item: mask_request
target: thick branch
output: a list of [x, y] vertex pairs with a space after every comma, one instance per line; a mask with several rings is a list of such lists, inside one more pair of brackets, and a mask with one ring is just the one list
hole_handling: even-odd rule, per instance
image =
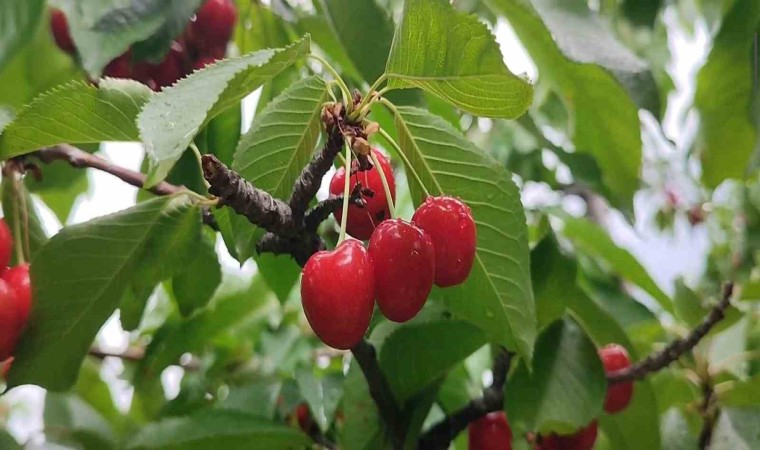
[[202, 157], [202, 165], [204, 176], [210, 185], [209, 192], [221, 198], [225, 205], [229, 206], [237, 213], [246, 217], [252, 223], [281, 236], [294, 236], [298, 228], [297, 224], [294, 220], [291, 208], [284, 202], [257, 188], [243, 178], [235, 171], [231, 170], [214, 156], [207, 154]]
[[648, 374], [661, 370], [677, 360], [684, 354], [693, 349], [710, 330], [714, 326], [724, 318], [726, 309], [730, 306], [730, 302], [733, 292], [733, 283], [727, 283], [724, 287], [721, 300], [709, 313], [702, 323], [692, 330], [686, 338], [676, 340], [661, 351], [653, 354], [626, 369], [608, 374], [607, 379], [609, 383], [627, 382], [642, 379]]
[[467, 405], [450, 415], [427, 431], [419, 440], [418, 448], [422, 450], [443, 450], [448, 449], [450, 444], [470, 423], [479, 419], [491, 412], [503, 409], [504, 395], [504, 387], [511, 362], [512, 354], [502, 348], [494, 359], [493, 368], [493, 382], [488, 388], [484, 389], [482, 397], [471, 400]]
[[256, 246], [257, 254], [269, 252], [277, 255], [284, 254], [291, 255], [302, 268], [311, 256], [316, 252], [327, 249], [324, 242], [316, 233], [302, 233], [297, 236], [292, 238], [282, 237], [270, 232], [264, 235], [259, 241]]
[[389, 384], [379, 366], [376, 353], [374, 346], [364, 339], [351, 349], [352, 354], [362, 370], [369, 386], [370, 394], [377, 406], [381, 416], [384, 421], [393, 444], [394, 449], [403, 449], [405, 431], [403, 425], [401, 412], [395, 400]]
[[[62, 144], [37, 151], [34, 155], [44, 163], [50, 163], [57, 160], [64, 161], [77, 168], [93, 168], [113, 175], [127, 183], [139, 188], [143, 187], [147, 177], [141, 173], [134, 171], [115, 165], [104, 159], [67, 144]], [[148, 190], [157, 195], [172, 195], [181, 192], [184, 188], [165, 182], [162, 182]]]
[[294, 215], [302, 217], [312, 199], [314, 199], [320, 187], [322, 179], [331, 167], [334, 161], [344, 144], [344, 138], [336, 127], [329, 135], [321, 151], [316, 154], [310, 162], [304, 169], [294, 185], [292, 193], [288, 203], [293, 211]]

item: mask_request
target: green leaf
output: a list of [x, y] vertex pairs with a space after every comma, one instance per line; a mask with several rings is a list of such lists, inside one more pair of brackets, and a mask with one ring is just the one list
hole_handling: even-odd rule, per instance
[[243, 2], [239, 7], [239, 25], [236, 29], [235, 40], [241, 53], [245, 54], [254, 51], [270, 48], [277, 48], [284, 47], [290, 44], [291, 40], [284, 22], [270, 7], [258, 2]]
[[[272, 419], [278, 402], [278, 398], [281, 398], [282, 382], [269, 379], [261, 379], [244, 385], [236, 386], [231, 386], [229, 394], [226, 399], [217, 406], [220, 409], [237, 411], [268, 419]], [[205, 395], [205, 384], [202, 391]]]
[[300, 369], [294, 374], [301, 394], [306, 401], [308, 405], [312, 415], [322, 431], [326, 432], [332, 423], [339, 403], [343, 395], [343, 375], [327, 375], [320, 377], [315, 376], [310, 370]]
[[424, 317], [406, 323], [396, 328], [385, 338], [379, 358], [380, 365], [389, 382], [397, 400], [402, 404], [415, 394], [436, 381], [442, 380], [448, 371], [486, 343], [485, 335], [476, 327], [469, 323], [460, 320], [440, 318], [428, 319]]
[[197, 209], [191, 207], [185, 195], [151, 200], [124, 211], [63, 229], [45, 245], [35, 258], [32, 265], [33, 293], [35, 304], [28, 327], [19, 344], [9, 376], [9, 387], [30, 383], [55, 391], [65, 390], [74, 384], [79, 368], [98, 330], [115, 310], [121, 297], [133, 281], [145, 276], [145, 272], [164, 270], [162, 265], [173, 266], [186, 257], [186, 251], [177, 251], [182, 229], [186, 229], [189, 217], [201, 222]]
[[602, 228], [586, 219], [575, 218], [568, 216], [562, 216], [564, 227], [561, 233], [572, 241], [577, 251], [607, 265], [612, 271], [641, 288], [660, 304], [663, 309], [672, 313], [674, 309], [671, 299], [665, 294], [640, 263], [626, 250], [617, 246]]
[[188, 316], [197, 309], [204, 307], [211, 299], [217, 287], [221, 282], [222, 278], [221, 267], [214, 246], [214, 235], [205, 234], [194, 244], [195, 252], [182, 270], [172, 278], [172, 289], [182, 315]]
[[542, 329], [563, 316], [565, 309], [565, 299], [575, 284], [576, 276], [575, 266], [563, 255], [558, 250], [556, 239], [552, 236], [544, 239], [531, 251], [531, 272], [538, 324], [538, 328]]
[[384, 424], [375, 403], [370, 395], [366, 379], [357, 364], [353, 363], [349, 369], [344, 386], [343, 408], [346, 420], [340, 432], [340, 442], [346, 449], [367, 450], [382, 450], [392, 448], [384, 432]]
[[138, 117], [138, 126], [150, 160], [150, 168], [146, 186], [153, 186], [163, 179], [205, 124], [228, 108], [237, 106], [244, 97], [292, 64], [295, 60], [309, 52], [309, 37], [307, 36], [285, 49], [274, 49], [258, 51], [241, 57], [224, 60], [194, 73], [156, 95], [147, 103]]
[[[587, 46], [586, 42], [577, 40], [577, 29], [569, 28], [580, 26], [572, 14], [559, 14], [548, 23], [543, 22], [539, 13], [545, 9], [545, 15], [549, 16], [554, 9], [582, 8], [578, 0], [572, 2], [543, 0], [537, 6], [538, 12], [525, 0], [489, 0], [490, 4], [507, 18], [522, 44], [527, 49], [541, 76], [560, 94], [572, 116], [572, 137], [576, 150], [589, 153], [595, 157], [602, 171], [604, 181], [612, 193], [614, 203], [627, 209], [632, 209], [632, 197], [638, 186], [639, 171], [641, 166], [641, 149], [642, 145], [637, 107], [615, 77], [605, 69], [590, 62], [600, 62], [595, 58], [576, 60], [579, 56], [575, 53], [569, 58], [552, 38], [556, 31], [546, 26], [551, 23], [563, 24], [573, 32], [574, 39], [565, 39], [567, 45]], [[601, 48], [594, 44], [593, 49]]]
[[233, 160], [233, 156], [238, 144], [241, 135], [242, 115], [242, 108], [230, 108], [211, 120], [201, 133], [195, 140], [201, 152], [214, 154], [221, 161], [228, 166], [232, 164]]
[[[472, 210], [478, 231], [477, 250], [473, 270], [464, 285], [439, 291], [451, 312], [481, 328], [491, 339], [511, 349], [516, 349], [525, 359], [530, 360], [536, 333], [535, 309], [529, 271], [530, 267], [526, 221], [518, 191], [509, 174], [502, 166], [478, 149], [447, 122], [417, 108], [401, 107], [396, 119], [400, 147], [412, 166], [406, 167], [407, 175], [415, 171], [431, 196], [448, 195], [461, 198]], [[413, 176], [408, 176], [416, 206], [424, 200], [423, 191]]]
[[[28, 260], [33, 260], [48, 240], [47, 235], [43, 227], [36, 204], [23, 184], [19, 181], [14, 188], [13, 177], [4, 177], [2, 181], [2, 205], [5, 220], [10, 228], [15, 241], [17, 236], [21, 236], [22, 242], [22, 248]], [[15, 250], [12, 254], [11, 264], [18, 264]], [[26, 207], [26, 215], [22, 212], [24, 203]], [[28, 255], [26, 243], [28, 239]]]
[[699, 137], [696, 147], [702, 158], [702, 180], [709, 188], [714, 188], [727, 178], [745, 178], [746, 168], [755, 147], [757, 133], [752, 116], [752, 104], [754, 98], [752, 52], [757, 30], [760, 25], [760, 3], [753, 0], [737, 0], [724, 19], [705, 64], [699, 71], [694, 103], [700, 115]]
[[80, 168], [76, 168], [63, 161], [56, 161], [46, 164], [42, 169], [43, 175], [41, 180], [37, 180], [34, 176], [27, 176], [24, 180], [26, 186], [32, 193], [36, 194], [55, 215], [61, 223], [65, 224], [78, 197], [87, 192], [89, 185], [87, 171]]
[[6, 127], [0, 138], [0, 160], [29, 153], [44, 147], [65, 143], [75, 144], [86, 143], [98, 143], [104, 141], [135, 141], [139, 140], [135, 119], [141, 107], [151, 96], [151, 91], [145, 86], [132, 80], [103, 79], [98, 87], [82, 82], [72, 82], [41, 95], [19, 112], [15, 120]]
[[23, 447], [5, 430], [0, 430], [0, 448], [7, 450], [23, 450]]
[[760, 434], [758, 434], [757, 424], [760, 420], [760, 408], [754, 407], [752, 408], [726, 408], [722, 410], [711, 441], [710, 446], [710, 450], [752, 450], [760, 447]]
[[[241, 139], [234, 156], [233, 168], [251, 183], [278, 198], [286, 200], [290, 194], [294, 183], [304, 167], [311, 159], [322, 128], [320, 117], [322, 106], [327, 99], [329, 90], [324, 80], [314, 76], [300, 81], [286, 90], [257, 115], [251, 128]], [[259, 235], [252, 224], [241, 216], [230, 219], [235, 240], [241, 248], [240, 253], [245, 260], [249, 257]]]
[[494, 37], [484, 24], [475, 17], [456, 11], [447, 0], [406, 0], [402, 18], [393, 41], [393, 46], [387, 62], [386, 73], [389, 77], [388, 86], [392, 88], [405, 88], [418, 87], [436, 95], [466, 111], [476, 115], [505, 118], [514, 118], [523, 114], [532, 103], [533, 89], [530, 83], [510, 72], [504, 63], [500, 49]]
[[115, 448], [116, 437], [107, 421], [95, 410], [76, 395], [55, 393], [46, 393], [44, 414], [45, 432], [47, 437], [56, 441], [71, 442], [82, 445], [86, 450], [107, 449]]
[[[285, 304], [300, 276], [301, 270], [289, 255], [275, 255], [271, 253], [264, 253], [255, 256], [256, 265], [264, 280], [270, 288], [276, 295], [281, 304]], [[248, 226], [252, 226], [249, 222]]]
[[380, 7], [375, 0], [320, 0], [327, 24], [337, 38], [354, 66], [366, 81], [373, 82], [383, 74], [393, 38], [393, 23], [387, 12]]
[[505, 409], [511, 422], [526, 429], [544, 433], [553, 431], [562, 434], [568, 434], [588, 424], [600, 414], [606, 393], [606, 380], [603, 367], [594, 345], [581, 328], [571, 320], [565, 319], [550, 326], [539, 337], [536, 344], [535, 355], [532, 372], [524, 365], [520, 366], [505, 387], [506, 397]]
[[13, 57], [20, 48], [27, 44], [33, 36], [38, 25], [41, 21], [45, 8], [45, 0], [6, 0], [0, 4], [0, 45], [0, 72]]
[[756, 375], [747, 380], [731, 383], [728, 390], [719, 392], [719, 398], [721, 405], [740, 407], [760, 405], [760, 375]]
[[227, 450], [250, 450], [252, 446], [275, 450], [298, 449], [307, 446], [309, 441], [306, 435], [293, 428], [237, 412], [219, 410], [195, 414], [188, 417], [166, 419], [144, 426], [125, 447], [129, 450], [207, 450], [211, 448], [223, 448]]
[[709, 310], [702, 303], [698, 295], [684, 283], [683, 279], [680, 278], [675, 281], [675, 287], [674, 306], [677, 317], [685, 322], [688, 328], [694, 328], [703, 321]]
[[[327, 17], [320, 15], [310, 15], [299, 18], [297, 25], [303, 33], [309, 33], [312, 37], [313, 42], [328, 55], [336, 67], [344, 77], [349, 77], [355, 80], [362, 80], [363, 78], [354, 64], [336, 33], [331, 27]], [[384, 58], [380, 63], [384, 65]]]

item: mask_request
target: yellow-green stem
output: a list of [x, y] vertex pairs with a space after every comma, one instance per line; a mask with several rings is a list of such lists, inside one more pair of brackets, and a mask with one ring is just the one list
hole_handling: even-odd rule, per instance
[[17, 264], [23, 264], [25, 260], [22, 243], [23, 239], [21, 232], [22, 227], [20, 222], [21, 206], [19, 183], [18, 177], [16, 173], [12, 173], [13, 201], [15, 203], [14, 226], [13, 234], [15, 253], [16, 251]]
[[344, 195], [342, 209], [342, 215], [341, 220], [340, 233], [338, 241], [338, 245], [344, 241], [346, 237], [350, 191], [351, 163], [351, 149], [347, 142], [345, 145], [345, 157], [346, 161], [345, 170]]
[[210, 185], [203, 174], [202, 155], [199, 149], [195, 143], [191, 141], [190, 147], [195, 155], [201, 175], [201, 179], [202, 179], [207, 190], [210, 188]]
[[396, 218], [395, 209], [393, 200], [388, 182], [386, 176], [382, 167], [379, 162], [377, 157], [371, 150], [370, 156], [375, 167], [377, 171], [378, 170], [386, 197], [391, 219]]
[[[386, 131], [380, 128], [378, 132], [396, 151], [402, 159], [405, 165], [406, 171], [412, 175], [426, 196], [430, 196], [430, 194], [420, 177], [405, 154], [400, 147]], [[396, 117], [399, 117], [399, 113], [393, 104], [385, 99], [380, 99], [381, 103], [385, 105]]]
[[318, 55], [311, 54], [307, 56], [317, 61], [324, 66], [325, 69], [332, 74], [336, 82], [341, 89], [346, 109], [349, 114], [353, 109], [353, 104], [351, 95], [350, 90], [344, 81], [333, 67], [323, 58]]

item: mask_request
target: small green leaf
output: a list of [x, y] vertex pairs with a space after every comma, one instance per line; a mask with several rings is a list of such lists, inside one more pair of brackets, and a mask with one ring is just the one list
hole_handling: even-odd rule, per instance
[[45, 6], [45, 0], [6, 0], [0, 3], [0, 38], [0, 72], [22, 46], [27, 44], [34, 34], [41, 20], [44, 16]]
[[138, 141], [139, 137], [135, 121], [140, 108], [151, 96], [151, 91], [145, 86], [132, 80], [103, 79], [98, 87], [82, 82], [72, 82], [54, 89], [37, 97], [33, 102], [18, 112], [16, 119], [6, 127], [0, 138], [0, 160], [25, 154], [44, 147], [65, 143], [73, 144], [88, 143], [99, 143], [103, 141]]
[[712, 450], [752, 450], [760, 448], [760, 435], [758, 431], [757, 425], [760, 421], [760, 408], [754, 407], [750, 408], [726, 408], [721, 411], [709, 448]]
[[684, 321], [689, 328], [693, 328], [703, 321], [708, 312], [708, 308], [704, 307], [698, 295], [684, 283], [683, 279], [680, 278], [675, 281], [675, 288], [674, 305], [676, 314], [678, 318]]
[[199, 413], [186, 417], [165, 419], [145, 426], [126, 444], [126, 450], [207, 450], [213, 448], [222, 448], [226, 450], [249, 450], [254, 447], [275, 450], [293, 450], [306, 447], [309, 441], [306, 435], [291, 427], [263, 420], [254, 416], [232, 411], [216, 410]]
[[275, 255], [271, 253], [255, 254], [256, 265], [264, 280], [270, 288], [276, 295], [281, 304], [285, 304], [300, 276], [301, 270], [289, 255]]
[[190, 260], [186, 262], [186, 266], [175, 275], [172, 280], [172, 289], [182, 315], [187, 317], [196, 310], [205, 306], [211, 299], [222, 278], [221, 267], [215, 249], [213, 236], [206, 234], [194, 243], [195, 250]]
[[153, 186], [162, 180], [202, 128], [212, 119], [229, 108], [238, 106], [243, 98], [309, 52], [310, 37], [306, 37], [284, 49], [261, 50], [241, 57], [224, 60], [197, 72], [151, 98], [138, 117], [138, 126], [150, 160], [150, 168], [146, 186]]
[[[439, 291], [451, 312], [481, 328], [494, 341], [518, 352], [529, 361], [536, 333], [535, 309], [529, 273], [530, 269], [526, 220], [518, 191], [509, 174], [502, 166], [478, 149], [447, 122], [422, 110], [409, 107], [401, 107], [396, 120], [400, 146], [412, 166], [406, 167], [407, 173], [416, 172], [430, 195], [447, 195], [461, 198], [472, 210], [478, 233], [475, 263], [468, 279], [463, 285]], [[424, 199], [423, 190], [411, 174], [409, 178], [415, 204], [419, 205]]]
[[505, 387], [506, 397], [505, 407], [510, 421], [525, 429], [544, 433], [549, 432], [557, 432], [561, 434], [569, 434], [586, 425], [601, 413], [606, 391], [606, 380], [603, 367], [594, 345], [581, 328], [570, 319], [557, 322], [545, 330], [539, 337], [536, 344], [533, 368], [531, 373], [525, 365], [520, 366]]
[[505, 118], [514, 118], [523, 114], [532, 103], [533, 89], [530, 83], [510, 72], [504, 63], [500, 49], [494, 37], [484, 24], [475, 17], [458, 12], [447, 0], [406, 0], [402, 18], [395, 36], [385, 72], [389, 78], [388, 86], [392, 88], [406, 88], [417, 87], [428, 91], [468, 112], [476, 115]]
[[343, 395], [343, 376], [331, 375], [327, 375], [320, 377], [315, 376], [310, 370], [301, 369], [296, 372], [295, 378], [302, 396], [304, 397], [315, 420], [323, 432], [327, 431], [332, 423], [339, 403]]
[[177, 238], [172, 236], [185, 227], [189, 217], [200, 218], [197, 209], [191, 207], [185, 195], [151, 200], [124, 211], [65, 228], [45, 245], [35, 258], [32, 265], [33, 295], [35, 303], [28, 326], [19, 344], [9, 376], [9, 387], [30, 383], [55, 391], [65, 390], [74, 384], [81, 364], [98, 330], [114, 311], [127, 288], [140, 271], [160, 270], [163, 263], [171, 266], [187, 255], [184, 251], [177, 251]]
[[561, 233], [573, 242], [577, 251], [606, 264], [612, 271], [640, 287], [657, 301], [663, 309], [672, 313], [674, 309], [671, 299], [665, 294], [640, 263], [626, 250], [618, 246], [612, 240], [599, 226], [586, 219], [575, 218], [568, 216], [562, 216], [564, 227]]
[[45, 433], [47, 438], [64, 443], [72, 443], [83, 445], [85, 449], [112, 449], [116, 447], [116, 436], [107, 421], [95, 410], [76, 395], [48, 392], [45, 397], [44, 421], [45, 425]]
[[752, 116], [752, 106], [754, 97], [752, 53], [760, 21], [760, 3], [754, 0], [737, 0], [724, 19], [705, 64], [699, 71], [694, 103], [700, 115], [699, 139], [696, 145], [702, 160], [702, 180], [709, 188], [714, 188], [727, 178], [743, 179], [746, 175], [747, 165], [756, 146], [757, 132]]

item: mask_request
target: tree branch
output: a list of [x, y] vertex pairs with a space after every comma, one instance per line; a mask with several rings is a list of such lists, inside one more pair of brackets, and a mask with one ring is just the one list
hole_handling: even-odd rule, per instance
[[377, 406], [381, 416], [385, 423], [392, 440], [393, 448], [399, 450], [403, 449], [405, 436], [405, 432], [402, 420], [402, 413], [395, 400], [392, 391], [388, 382], [379, 366], [374, 346], [363, 338], [351, 351], [355, 360], [356, 360], [363, 372], [368, 383], [370, 394]]
[[725, 311], [730, 306], [730, 302], [733, 292], [733, 283], [729, 282], [725, 284], [720, 302], [714, 306], [702, 323], [692, 330], [686, 338], [675, 340], [664, 349], [651, 355], [639, 362], [626, 369], [610, 373], [606, 378], [610, 384], [634, 381], [644, 378], [647, 374], [659, 371], [677, 360], [685, 353], [693, 349], [712, 328], [725, 317]]
[[718, 413], [715, 403], [715, 393], [711, 382], [708, 380], [703, 383], [702, 389], [703, 391], [703, 401], [699, 408], [703, 418], [703, 422], [699, 437], [698, 444], [699, 450], [707, 450], [710, 445]]
[[504, 395], [504, 387], [511, 363], [512, 354], [502, 347], [493, 360], [493, 380], [491, 386], [483, 390], [483, 396], [472, 400], [464, 407], [456, 411], [431, 428], [421, 436], [418, 442], [418, 449], [443, 450], [448, 449], [450, 444], [470, 423], [479, 419], [491, 412], [503, 409]]
[[292, 193], [288, 203], [296, 216], [302, 217], [312, 199], [314, 199], [320, 187], [322, 179], [332, 166], [334, 161], [344, 144], [344, 138], [336, 126], [328, 135], [328, 137], [321, 151], [316, 154], [311, 161], [304, 169], [294, 185]]

